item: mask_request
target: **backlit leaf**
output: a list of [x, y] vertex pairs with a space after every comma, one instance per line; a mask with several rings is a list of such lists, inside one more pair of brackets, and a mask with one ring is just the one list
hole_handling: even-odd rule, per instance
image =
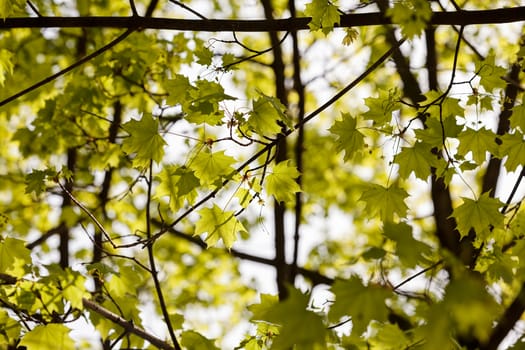
[[233, 157], [226, 155], [224, 151], [212, 152], [208, 149], [205, 149], [197, 154], [189, 166], [190, 169], [194, 171], [195, 176], [199, 179], [202, 184], [211, 185], [218, 181], [220, 181], [233, 173], [235, 169], [231, 166], [237, 162]]
[[487, 152], [496, 155], [498, 154], [498, 146], [496, 142], [496, 134], [490, 130], [483, 128], [476, 130], [468, 128], [459, 134], [458, 139], [460, 142], [458, 148], [458, 153], [463, 156], [467, 155], [469, 152], [472, 156], [473, 161], [479, 164], [487, 159]]
[[6, 237], [0, 240], [0, 272], [4, 272], [10, 274], [20, 277], [24, 272], [23, 267], [27, 264], [31, 264], [32, 260], [30, 254], [30, 250], [25, 247], [24, 241], [14, 238]]
[[501, 146], [501, 155], [505, 156], [504, 161], [504, 165], [507, 171], [514, 171], [520, 166], [525, 165], [525, 143], [524, 136], [521, 132], [516, 132], [512, 134], [506, 134], [501, 137], [500, 138], [502, 142]]
[[[0, 86], [4, 86], [5, 80], [7, 75], [13, 73], [14, 64], [13, 63], [13, 54], [9, 51], [5, 49], [0, 49]], [[1, 2], [7, 0], [0, 0], [0, 7], [2, 7]], [[0, 17], [2, 17], [1, 14], [1, 9], [0, 12]]]
[[301, 190], [295, 179], [300, 176], [300, 174], [295, 166], [290, 165], [290, 161], [285, 161], [274, 165], [271, 171], [267, 176], [264, 183], [265, 188], [269, 195], [273, 195], [278, 201], [289, 202], [293, 201], [295, 197], [295, 193], [300, 192]]
[[383, 287], [376, 285], [372, 285], [364, 286], [359, 277], [353, 277], [347, 280], [337, 280], [330, 289], [335, 296], [335, 301], [330, 308], [328, 315], [329, 319], [333, 322], [338, 322], [342, 318], [346, 316], [350, 316], [352, 320], [352, 333], [356, 335], [362, 334], [372, 320], [383, 322], [387, 320], [388, 310], [385, 301], [392, 293]]
[[196, 223], [194, 235], [207, 234], [205, 240], [208, 246], [216, 245], [220, 238], [227, 248], [231, 248], [234, 242], [236, 241], [238, 233], [247, 231], [246, 230], [243, 225], [234, 215], [234, 211], [225, 211], [215, 204], [214, 204], [212, 208], [204, 208], [198, 211], [200, 218]]
[[305, 11], [305, 15], [312, 18], [308, 25], [312, 31], [322, 30], [325, 35], [332, 31], [334, 27], [334, 25], [339, 23], [340, 19], [340, 15], [338, 11], [336, 6], [330, 1], [326, 0], [312, 0], [311, 2], [306, 4]]
[[395, 163], [399, 164], [399, 175], [403, 178], [408, 178], [411, 173], [413, 172], [415, 176], [426, 181], [431, 172], [431, 167], [437, 167], [438, 159], [431, 152], [431, 146], [422, 142], [417, 142], [413, 147], [403, 147], [400, 153], [395, 156], [394, 161]]
[[406, 215], [408, 208], [404, 201], [408, 197], [408, 193], [401, 188], [393, 185], [386, 187], [375, 184], [371, 184], [361, 195], [360, 200], [366, 202], [366, 213], [370, 215], [371, 217], [377, 215], [384, 221], [392, 221], [396, 213], [400, 218]]
[[123, 150], [128, 154], [134, 154], [133, 165], [140, 168], [145, 168], [149, 166], [150, 161], [160, 162], [164, 154], [164, 146], [166, 143], [162, 136], [159, 133], [159, 125], [158, 120], [153, 118], [152, 114], [145, 113], [140, 120], [133, 119], [121, 126], [131, 135], [123, 140]]
[[499, 212], [503, 204], [498, 199], [489, 197], [489, 193], [483, 193], [476, 201], [468, 198], [463, 198], [463, 203], [453, 210], [452, 216], [456, 219], [457, 224], [457, 228], [462, 237], [468, 235], [468, 233], [471, 228], [475, 230], [477, 234], [481, 234], [484, 231], [490, 229], [491, 226], [498, 226], [503, 223], [504, 215]]
[[19, 345], [27, 347], [27, 350], [68, 350], [76, 348], [73, 341], [69, 335], [70, 329], [61, 324], [55, 324], [51, 323], [51, 324], [37, 326], [23, 336]]
[[364, 135], [357, 129], [357, 119], [347, 113], [343, 113], [340, 120], [336, 120], [329, 131], [337, 136], [337, 147], [338, 151], [345, 151], [344, 159], [346, 161], [351, 160], [358, 153], [362, 152], [364, 148]]

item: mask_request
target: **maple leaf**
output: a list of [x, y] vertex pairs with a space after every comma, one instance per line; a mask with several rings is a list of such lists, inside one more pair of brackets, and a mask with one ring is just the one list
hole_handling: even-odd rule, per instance
[[519, 127], [521, 131], [521, 132], [525, 132], [525, 105], [524, 103], [525, 97], [520, 105], [515, 105], [512, 109], [512, 114], [510, 118], [510, 124], [512, 128], [516, 128]]
[[209, 339], [205, 337], [199, 333], [191, 330], [186, 330], [181, 335], [181, 344], [187, 349], [191, 349], [214, 350], [218, 350], [219, 348], [215, 346], [214, 341]]
[[500, 146], [501, 151], [501, 155], [505, 155], [506, 157], [504, 164], [505, 168], [510, 172], [515, 170], [521, 165], [525, 164], [525, 146], [524, 135], [520, 132], [516, 132], [512, 134], [506, 134], [501, 137], [500, 138], [502, 142]]
[[194, 236], [207, 233], [205, 241], [208, 246], [214, 246], [221, 238], [227, 249], [231, 248], [236, 239], [237, 233], [246, 232], [246, 230], [243, 225], [235, 216], [233, 211], [224, 211], [218, 206], [215, 203], [212, 208], [204, 208], [198, 211], [200, 218], [196, 223]]
[[455, 138], [460, 133], [463, 128], [463, 125], [457, 125], [455, 118], [446, 118], [441, 121], [437, 118], [428, 118], [425, 122], [426, 128], [424, 129], [416, 129], [415, 132], [417, 138], [427, 144], [433, 147], [441, 148], [444, 142], [443, 137], [448, 138]]
[[267, 176], [264, 184], [265, 188], [269, 195], [273, 195], [277, 201], [290, 202], [295, 199], [295, 193], [302, 191], [295, 180], [300, 174], [295, 166], [290, 165], [291, 161], [287, 160], [274, 165], [272, 171]]
[[479, 164], [486, 160], [486, 156], [487, 152], [496, 155], [498, 154], [498, 145], [496, 142], [496, 134], [490, 130], [483, 128], [476, 130], [468, 128], [458, 135], [458, 139], [460, 142], [458, 148], [458, 154], [465, 156], [466, 154], [471, 153], [473, 161]]
[[23, 336], [19, 344], [20, 346], [24, 346], [28, 349], [51, 350], [66, 350], [75, 348], [75, 344], [69, 335], [70, 329], [62, 324], [57, 324], [52, 323], [45, 325], [39, 325], [34, 328]]
[[408, 194], [405, 190], [394, 185], [387, 187], [375, 184], [371, 184], [368, 190], [364, 191], [359, 200], [366, 202], [366, 212], [372, 216], [377, 215], [384, 221], [392, 221], [394, 213], [401, 217], [405, 216], [408, 208], [404, 201]]
[[351, 160], [357, 153], [362, 151], [364, 147], [364, 135], [356, 128], [357, 120], [348, 113], [342, 113], [341, 120], [336, 120], [329, 131], [337, 136], [337, 147], [338, 151], [345, 151], [344, 160], [347, 161]]
[[400, 107], [399, 101], [399, 97], [396, 89], [388, 91], [380, 91], [379, 97], [369, 97], [365, 99], [365, 104], [370, 109], [361, 116], [366, 119], [372, 120], [374, 125], [382, 125], [390, 123], [392, 117], [392, 113]]
[[194, 171], [195, 176], [205, 185], [211, 185], [231, 175], [235, 170], [232, 166], [236, 161], [233, 157], [226, 155], [224, 151], [212, 152], [206, 148], [205, 150], [197, 154], [189, 166], [190, 169]]
[[197, 189], [200, 184], [199, 179], [195, 176], [193, 171], [183, 166], [182, 167], [174, 166], [166, 166], [157, 177], [160, 182], [159, 186], [156, 189], [156, 197], [168, 196], [170, 209], [173, 211], [178, 211], [184, 204], [185, 199], [191, 204], [197, 196]]
[[177, 73], [174, 77], [166, 82], [165, 87], [169, 94], [166, 100], [167, 103], [171, 105], [180, 105], [184, 106], [186, 105], [189, 93], [193, 89], [195, 89], [190, 83], [188, 78]]
[[413, 147], [403, 147], [400, 153], [395, 156], [394, 161], [395, 163], [399, 164], [399, 176], [407, 179], [412, 172], [416, 175], [415, 176], [423, 180], [427, 179], [431, 172], [431, 167], [437, 167], [439, 160], [431, 152], [431, 146], [423, 142], [417, 142]]
[[331, 288], [331, 292], [335, 294], [335, 300], [328, 313], [328, 318], [333, 322], [337, 322], [344, 316], [351, 316], [353, 325], [352, 332], [357, 335], [359, 335], [364, 332], [371, 321], [374, 320], [381, 322], [386, 321], [388, 316], [388, 309], [385, 303], [386, 299], [391, 296], [391, 292], [384, 288], [378, 285], [372, 285], [364, 286], [360, 278], [355, 276], [347, 280], [336, 280]]
[[498, 199], [490, 197], [488, 192], [481, 195], [477, 200], [462, 197], [463, 202], [461, 205], [454, 209], [451, 216], [455, 218], [457, 223], [457, 229], [462, 237], [467, 236], [471, 228], [475, 230], [478, 235], [493, 226], [496, 227], [502, 224], [504, 219], [504, 215], [499, 210], [503, 204]]
[[494, 89], [503, 88], [506, 86], [506, 82], [503, 79], [507, 73], [503, 67], [496, 65], [495, 61], [495, 57], [494, 53], [490, 53], [485, 59], [486, 60], [476, 62], [476, 71], [480, 79], [480, 85], [484, 88], [486, 92], [491, 93]]
[[385, 222], [383, 230], [385, 236], [395, 242], [396, 242], [396, 255], [405, 266], [412, 268], [417, 266], [420, 262], [425, 261], [424, 256], [431, 253], [430, 247], [424, 243], [413, 238], [412, 227], [405, 223], [399, 223], [395, 224], [391, 222]]
[[17, 276], [23, 275], [24, 271], [23, 267], [27, 264], [31, 264], [32, 260], [30, 254], [30, 250], [25, 247], [25, 242], [21, 240], [9, 237], [1, 239], [0, 236], [0, 271]]
[[307, 310], [309, 302], [309, 295], [303, 294], [298, 290], [294, 288], [288, 288], [288, 297], [284, 302], [270, 304], [261, 317], [266, 321], [280, 325], [279, 333], [275, 338], [272, 344], [272, 349], [290, 349], [295, 347], [299, 349], [318, 349], [326, 344], [326, 339], [327, 331], [321, 317], [312, 311]]
[[145, 113], [140, 120], [133, 119], [121, 126], [131, 135], [124, 139], [122, 146], [124, 151], [128, 154], [135, 154], [133, 161], [133, 165], [140, 168], [145, 168], [149, 166], [149, 162], [152, 160], [158, 163], [161, 161], [164, 154], [163, 146], [167, 144], [159, 133], [159, 125], [158, 120], [153, 118], [152, 114]]
[[311, 20], [308, 24], [311, 31], [316, 31], [320, 29], [325, 35], [332, 31], [335, 24], [339, 24], [340, 20], [340, 15], [337, 9], [337, 7], [327, 0], [312, 0], [310, 3], [306, 4], [305, 11], [305, 15], [311, 17]]
[[403, 35], [409, 38], [413, 38], [415, 36], [419, 36], [427, 26], [428, 22], [431, 18], [432, 12], [430, 5], [427, 0], [403, 0], [401, 1], [396, 1], [392, 7], [387, 10], [386, 15], [391, 17], [393, 23], [399, 24]]

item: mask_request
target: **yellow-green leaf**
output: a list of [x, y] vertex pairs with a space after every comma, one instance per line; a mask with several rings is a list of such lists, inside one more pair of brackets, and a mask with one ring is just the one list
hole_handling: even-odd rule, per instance
[[226, 155], [224, 151], [212, 152], [208, 149], [206, 149], [199, 153], [198, 153], [189, 166], [194, 172], [195, 176], [199, 179], [202, 184], [209, 185], [221, 180], [232, 174], [235, 170], [232, 166], [236, 161], [233, 157]]
[[295, 166], [290, 165], [291, 161], [287, 161], [281, 162], [275, 165], [272, 170], [267, 176], [265, 182], [265, 188], [269, 195], [273, 195], [278, 201], [289, 202], [293, 201], [295, 197], [295, 193], [300, 192], [301, 190], [295, 179], [300, 176], [300, 174]]
[[498, 226], [502, 224], [505, 216], [499, 210], [502, 205], [501, 201], [495, 198], [490, 198], [488, 192], [482, 194], [476, 201], [468, 198], [463, 198], [463, 203], [458, 207], [453, 210], [452, 216], [456, 219], [458, 231], [462, 237], [466, 236], [471, 228], [475, 230], [478, 235], [492, 226]]
[[23, 266], [32, 262], [30, 254], [30, 250], [25, 247], [25, 242], [15, 238], [7, 237], [0, 240], [0, 271], [8, 274], [12, 274], [16, 276], [21, 276], [24, 272]]
[[329, 131], [337, 136], [337, 147], [338, 151], [345, 151], [344, 160], [347, 161], [351, 160], [356, 154], [361, 152], [364, 148], [364, 135], [357, 129], [357, 119], [353, 117], [348, 113], [342, 113], [341, 120], [336, 120]]
[[21, 346], [25, 346], [29, 350], [70, 350], [75, 348], [75, 344], [69, 335], [70, 329], [62, 324], [48, 324], [46, 325], [41, 325], [37, 326], [32, 330], [25, 334], [19, 344]]
[[[5, 49], [0, 49], [0, 86], [4, 86], [5, 80], [7, 75], [13, 73], [14, 64], [13, 63], [13, 53]], [[5, 0], [0, 0], [0, 4], [3, 1]], [[1, 13], [0, 16], [1, 18]]]
[[153, 118], [152, 114], [145, 113], [139, 121], [134, 119], [124, 124], [123, 123], [123, 128], [131, 135], [123, 141], [123, 150], [128, 154], [134, 154], [133, 164], [137, 167], [142, 168], [149, 166], [150, 161], [160, 162], [164, 154], [164, 146], [166, 143], [162, 136], [159, 133], [159, 125], [158, 120]]
[[400, 217], [405, 217], [408, 208], [404, 201], [408, 197], [408, 193], [401, 188], [393, 185], [386, 187], [375, 184], [371, 184], [368, 190], [364, 191], [360, 198], [360, 199], [366, 203], [366, 212], [372, 216], [377, 215], [384, 221], [392, 221], [395, 213]]
[[305, 15], [306, 15], [312, 18], [308, 25], [312, 31], [322, 30], [325, 35], [332, 31], [335, 24], [339, 24], [340, 20], [340, 15], [338, 11], [336, 6], [330, 1], [326, 0], [312, 0], [310, 3], [306, 4], [305, 11]]
[[204, 208], [199, 211], [200, 218], [196, 223], [194, 235], [207, 234], [205, 241], [208, 246], [216, 245], [220, 238], [227, 248], [231, 248], [237, 237], [237, 233], [246, 232], [246, 230], [243, 225], [235, 216], [233, 211], [224, 211], [218, 206], [215, 203], [212, 208]]

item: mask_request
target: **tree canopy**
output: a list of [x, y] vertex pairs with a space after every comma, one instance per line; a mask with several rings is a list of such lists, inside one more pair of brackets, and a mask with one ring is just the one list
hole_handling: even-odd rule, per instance
[[355, 0], [351, 1], [113, 0], [0, 0], [0, 349], [393, 349], [525, 349], [525, 334], [521, 320], [525, 310], [525, 213], [521, 208], [525, 170], [525, 31], [525, 6], [518, 0]]

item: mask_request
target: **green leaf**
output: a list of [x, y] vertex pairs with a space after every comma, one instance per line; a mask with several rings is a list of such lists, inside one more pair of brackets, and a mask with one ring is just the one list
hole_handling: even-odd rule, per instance
[[463, 197], [463, 203], [458, 207], [453, 210], [452, 216], [456, 219], [458, 231], [462, 237], [466, 236], [471, 228], [475, 230], [477, 235], [481, 235], [486, 230], [490, 229], [491, 226], [497, 227], [503, 224], [504, 216], [499, 210], [503, 205], [500, 200], [490, 197], [488, 192], [482, 194], [479, 199], [475, 200]]
[[196, 223], [194, 235], [207, 234], [205, 241], [209, 247], [210, 246], [216, 245], [220, 238], [228, 249], [230, 249], [237, 238], [237, 233], [242, 232], [240, 231], [247, 232], [243, 225], [235, 216], [233, 211], [225, 211], [215, 204], [214, 204], [212, 208], [204, 208], [198, 211], [200, 218]]
[[[13, 53], [5, 49], [0, 49], [0, 86], [4, 86], [5, 80], [7, 75], [13, 73], [14, 64], [13, 63]], [[1, 6], [1, 2], [6, 0], [0, 0], [0, 8]], [[0, 12], [0, 17], [2, 17], [1, 14], [1, 9]]]
[[311, 311], [307, 310], [309, 303], [309, 296], [302, 293], [294, 288], [288, 288], [289, 294], [286, 300], [282, 302], [274, 304], [268, 308], [264, 316], [266, 321], [276, 324], [281, 325], [279, 333], [275, 338], [272, 345], [272, 349], [290, 349], [294, 347], [298, 349], [325, 349], [327, 332], [326, 328], [320, 316]]
[[506, 81], [502, 79], [507, 75], [506, 71], [503, 67], [496, 65], [495, 60], [495, 56], [493, 52], [487, 56], [485, 60], [476, 62], [476, 71], [480, 79], [480, 85], [484, 88], [487, 93], [492, 93], [494, 89], [503, 88], [506, 86]]
[[31, 173], [27, 174], [25, 177], [25, 185], [26, 183], [25, 193], [28, 194], [34, 192], [37, 196], [46, 191], [46, 181], [51, 177], [56, 176], [56, 172], [50, 169], [47, 169], [42, 171], [33, 169]]
[[156, 197], [168, 196], [170, 209], [175, 212], [183, 207], [185, 201], [192, 205], [198, 194], [197, 189], [201, 183], [195, 175], [193, 171], [183, 166], [182, 167], [176, 166], [166, 166], [157, 177], [160, 183], [155, 192]]
[[412, 227], [405, 223], [399, 223], [395, 224], [391, 222], [385, 222], [383, 230], [385, 236], [396, 243], [396, 255], [403, 264], [407, 267], [414, 268], [419, 264], [423, 262], [429, 262], [425, 259], [425, 255], [430, 255], [431, 249], [428, 245], [413, 238]]
[[351, 160], [356, 154], [362, 152], [364, 148], [364, 135], [357, 129], [357, 119], [353, 117], [348, 113], [342, 113], [340, 120], [336, 120], [329, 130], [332, 133], [337, 136], [337, 147], [338, 151], [345, 151], [344, 160], [347, 161]]
[[412, 147], [403, 147], [400, 153], [395, 156], [394, 161], [395, 163], [399, 164], [399, 176], [406, 179], [413, 172], [416, 177], [426, 181], [431, 172], [431, 167], [437, 167], [439, 159], [431, 152], [431, 146], [423, 142], [418, 142]]
[[75, 344], [69, 335], [70, 329], [61, 324], [48, 324], [46, 325], [39, 325], [24, 335], [19, 344], [21, 346], [27, 347], [27, 350], [69, 350], [75, 348]]
[[268, 96], [260, 92], [257, 93], [261, 96], [255, 100], [254, 99], [252, 110], [249, 114], [247, 124], [250, 129], [261, 135], [272, 135], [280, 132], [285, 124], [290, 130], [293, 126], [291, 120], [286, 114], [286, 109], [277, 98]]
[[372, 120], [374, 125], [381, 125], [389, 124], [392, 119], [392, 115], [394, 111], [398, 110], [400, 106], [399, 102], [400, 98], [396, 90], [392, 90], [388, 91], [381, 90], [378, 97], [369, 97], [365, 99], [365, 104], [370, 109], [361, 116], [366, 119]]
[[279, 301], [278, 296], [276, 295], [264, 294], [260, 294], [259, 299], [260, 297], [260, 302], [257, 304], [253, 304], [248, 307], [248, 310], [252, 312], [251, 321], [265, 321], [266, 313], [276, 305]]
[[5, 349], [10, 349], [7, 345], [11, 344], [12, 345], [18, 338], [20, 334], [21, 326], [19, 321], [10, 317], [7, 311], [3, 310], [0, 310], [0, 348]]
[[444, 118], [441, 122], [439, 118], [427, 118], [425, 122], [426, 128], [424, 129], [419, 129], [415, 130], [416, 137], [423, 142], [433, 147], [442, 148], [446, 138], [455, 138], [461, 131], [464, 127], [462, 125], [458, 125], [455, 118]]
[[194, 53], [197, 58], [197, 63], [199, 64], [208, 66], [212, 64], [213, 52], [207, 48], [203, 46], [198, 46], [196, 50], [194, 50]]
[[399, 328], [397, 324], [388, 324], [390, 323], [382, 324], [374, 321], [371, 325], [371, 332], [373, 335], [367, 340], [370, 344], [372, 349], [392, 350], [405, 349], [409, 349], [412, 342], [410, 338]]
[[378, 215], [384, 221], [392, 221], [395, 213], [400, 217], [404, 217], [406, 215], [408, 208], [404, 201], [408, 197], [408, 193], [404, 190], [394, 185], [387, 187], [375, 184], [370, 185], [368, 190], [364, 191], [359, 200], [366, 202], [366, 212], [370, 214], [370, 216]]
[[311, 31], [316, 31], [321, 29], [325, 35], [332, 31], [335, 24], [339, 24], [340, 20], [340, 15], [337, 9], [337, 7], [327, 0], [312, 0], [310, 3], [306, 4], [305, 11], [305, 15], [311, 17], [311, 20], [308, 25]]
[[6, 237], [0, 240], [0, 272], [4, 272], [8, 274], [11, 274], [17, 277], [21, 277], [24, 273], [24, 266], [33, 263], [30, 254], [30, 250], [25, 247], [25, 241], [14, 238]]
[[191, 331], [184, 331], [181, 335], [181, 343], [186, 349], [191, 350], [218, 350], [219, 348], [215, 346], [214, 342], [212, 340], [208, 339], [199, 333], [189, 330]]
[[128, 154], [135, 154], [133, 161], [133, 165], [139, 168], [147, 168], [151, 160], [152, 160], [158, 163], [163, 159], [165, 141], [159, 133], [159, 125], [158, 120], [153, 118], [152, 114], [145, 113], [140, 120], [135, 120], [133, 119], [121, 126], [131, 135], [123, 140], [123, 150]]
[[512, 134], [506, 134], [501, 137], [500, 138], [502, 142], [500, 146], [500, 154], [502, 157], [506, 157], [504, 164], [505, 168], [510, 172], [516, 170], [520, 166], [525, 165], [525, 145], [524, 136], [521, 132], [516, 132]]
[[267, 176], [265, 180], [264, 186], [269, 195], [273, 195], [278, 202], [292, 202], [295, 198], [295, 193], [302, 191], [296, 181], [300, 174], [295, 166], [290, 165], [292, 161], [288, 160], [279, 163], [273, 166], [272, 171]]
[[403, 36], [410, 39], [414, 37], [422, 34], [432, 16], [432, 10], [428, 1], [426, 0], [403, 0], [399, 1], [395, 1], [393, 6], [387, 10], [386, 15], [390, 17], [393, 23], [400, 25]]
[[460, 142], [458, 148], [458, 154], [465, 156], [471, 152], [473, 161], [479, 164], [486, 160], [487, 152], [496, 155], [498, 154], [498, 145], [496, 142], [496, 134], [490, 130], [483, 128], [476, 130], [468, 128], [459, 134], [458, 139]]
[[510, 118], [510, 122], [511, 128], [515, 128], [519, 127], [521, 132], [525, 132], [525, 105], [523, 100], [522, 99], [522, 103], [518, 105], [515, 105], [512, 109], [512, 114]]
[[222, 179], [226, 178], [234, 173], [235, 169], [231, 166], [237, 161], [233, 157], [226, 155], [225, 151], [211, 152], [208, 148], [197, 154], [189, 166], [190, 169], [194, 171], [195, 176], [200, 180], [201, 184], [206, 185], [211, 185], [217, 182], [222, 182]]
[[360, 335], [364, 332], [371, 321], [374, 320], [380, 322], [386, 321], [388, 316], [388, 309], [385, 303], [386, 299], [391, 296], [391, 292], [383, 287], [378, 285], [372, 285], [364, 286], [361, 280], [357, 277], [353, 277], [347, 280], [336, 280], [331, 289], [335, 296], [335, 300], [328, 313], [329, 320], [332, 322], [338, 322], [342, 317], [349, 316], [352, 318], [352, 333], [356, 335]]
[[4, 20], [8, 17], [9, 17], [12, 11], [12, 4], [13, 0], [0, 0], [0, 17], [3, 21]]
[[166, 101], [169, 105], [186, 105], [189, 93], [194, 87], [190, 83], [188, 78], [184, 76], [179, 74], [175, 74], [175, 76], [171, 79], [166, 82], [165, 87], [169, 95]]

